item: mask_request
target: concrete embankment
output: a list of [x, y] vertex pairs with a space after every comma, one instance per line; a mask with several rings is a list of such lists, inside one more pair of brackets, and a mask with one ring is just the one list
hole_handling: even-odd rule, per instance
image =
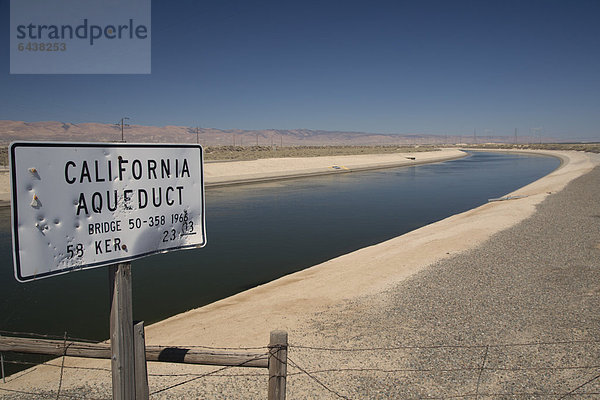
[[341, 173], [415, 165], [445, 161], [464, 157], [466, 153], [456, 149], [443, 149], [438, 151], [407, 153], [400, 153], [365, 155], [289, 158], [276, 158], [245, 161], [206, 163], [205, 168], [205, 181], [207, 187], [257, 182]]

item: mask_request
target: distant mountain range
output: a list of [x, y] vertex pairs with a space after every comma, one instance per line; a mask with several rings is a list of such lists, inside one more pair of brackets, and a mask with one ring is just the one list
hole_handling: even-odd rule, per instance
[[[300, 129], [288, 130], [269, 129], [265, 130], [226, 130], [211, 128], [194, 128], [179, 126], [165, 126], [161, 127], [136, 125], [124, 126], [123, 133], [124, 140], [131, 143], [196, 143], [196, 141], [205, 146], [221, 146], [225, 145], [248, 146], [256, 145], [267, 146], [340, 145], [397, 145], [479, 143], [514, 143], [514, 136], [476, 136], [472, 134], [458, 135], [392, 134], [379, 134], [375, 133], [330, 131]], [[0, 120], [0, 143], [6, 144], [16, 140], [41, 141], [94, 142], [121, 142], [121, 126], [114, 124], [90, 123], [75, 124], [53, 121], [31, 122]], [[537, 142], [539, 138], [523, 136], [518, 138], [519, 143]], [[557, 141], [551, 138], [544, 138], [544, 141]]]

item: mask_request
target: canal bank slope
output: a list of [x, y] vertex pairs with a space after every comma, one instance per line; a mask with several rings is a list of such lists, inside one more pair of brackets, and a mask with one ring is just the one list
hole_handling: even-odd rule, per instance
[[[450, 271], [443, 276], [448, 286], [458, 292], [458, 297], [450, 300], [461, 313], [447, 315], [443, 309], [424, 302], [423, 308], [417, 303], [404, 310], [389, 304], [390, 291], [398, 290], [406, 279], [421, 271], [435, 278], [438, 265], [453, 261], [457, 265], [477, 266], [468, 250], [479, 249], [485, 253], [491, 243], [485, 241], [497, 233], [513, 227], [534, 214], [538, 206], [549, 196], [553, 197], [570, 182], [590, 172], [600, 161], [597, 155], [572, 152], [554, 152], [563, 159], [563, 165], [551, 174], [512, 193], [517, 199], [490, 203], [464, 213], [456, 215], [380, 244], [359, 250], [198, 309], [189, 311], [148, 327], [146, 332], [147, 344], [229, 347], [265, 346], [271, 329], [284, 329], [290, 332], [290, 341], [296, 345], [311, 345], [319, 347], [392, 347], [402, 344], [471, 342], [479, 338], [485, 344], [485, 329], [482, 337], [460, 339], [464, 333], [440, 334], [432, 339], [423, 327], [456, 325], [455, 319], [460, 317], [463, 325], [483, 315], [489, 316], [498, 323], [502, 322], [497, 314], [500, 303], [517, 304], [517, 299], [527, 293], [510, 293], [511, 299], [495, 290], [492, 281], [478, 285], [479, 292], [469, 292], [466, 282], [477, 279], [467, 267], [457, 275]], [[164, 392], [164, 397], [251, 398], [265, 397], [266, 385], [263, 377], [247, 377], [202, 379]], [[301, 365], [311, 364], [311, 370], [346, 367], [393, 369], [386, 362], [403, 357], [391, 355], [382, 356], [376, 352], [334, 356], [316, 351], [301, 355]], [[102, 398], [110, 381], [110, 374], [78, 369], [64, 371], [62, 385], [64, 393], [75, 394], [87, 391]], [[34, 370], [18, 374], [0, 388], [53, 392], [61, 369], [54, 367], [38, 367]], [[290, 398], [336, 398], [307, 377], [290, 377]], [[529, 252], [520, 249], [510, 264], [514, 268], [506, 279], [521, 280], [520, 265], [528, 258], [545, 260], [534, 234], [524, 245]], [[150, 374], [198, 374], [203, 368], [150, 364]], [[390, 391], [394, 386], [385, 375], [358, 379], [371, 384], [372, 398], [386, 398], [385, 392], [376, 394], [383, 385]], [[190, 376], [150, 377], [151, 392], [190, 379]], [[66, 366], [93, 368], [109, 368], [108, 362], [67, 359]], [[518, 321], [508, 321], [515, 325], [501, 325], [508, 338], [517, 331], [516, 340], [538, 338], [522, 334]], [[568, 201], [541, 215], [548, 227], [569, 205]], [[350, 379], [340, 374], [333, 386], [346, 394]], [[551, 303], [560, 303], [563, 292], [545, 289], [544, 294]], [[489, 256], [495, 260], [509, 257], [515, 249], [503, 248]], [[352, 398], [370, 398], [366, 393], [359, 394], [360, 382], [354, 382]], [[419, 287], [427, 287], [430, 283], [419, 281], [420, 275], [410, 282]], [[594, 191], [589, 199], [578, 192], [579, 201], [595, 202]], [[290, 354], [298, 362], [300, 348], [294, 347]], [[481, 309], [472, 310], [469, 305], [480, 299]], [[539, 231], [536, 238], [544, 242], [547, 231]], [[551, 325], [554, 319], [548, 318], [543, 321]], [[581, 222], [576, 218], [572, 218], [574, 226]], [[429, 293], [434, 302], [437, 294]], [[492, 276], [498, 271], [485, 271]], [[562, 257], [570, 258], [567, 250]], [[328, 360], [336, 359], [333, 367]], [[571, 251], [579, 251], [575, 244]], [[527, 226], [529, 220], [519, 225]], [[552, 248], [552, 241], [545, 246]]]
[[244, 346], [264, 345], [270, 329], [293, 330], [305, 315], [349, 299], [381, 292], [434, 263], [473, 248], [486, 240], [496, 233], [509, 228], [534, 214], [537, 207], [547, 196], [559, 192], [571, 181], [589, 172], [600, 163], [600, 156], [582, 152], [544, 152], [561, 158], [563, 162], [559, 168], [545, 177], [506, 195], [519, 197], [511, 200], [492, 202], [434, 223], [385, 242], [347, 254], [195, 310], [172, 317], [148, 328], [148, 338], [152, 343], [171, 344], [194, 342], [197, 334], [196, 328], [201, 328], [203, 345], [229, 347], [234, 343]]
[[[375, 154], [340, 156], [330, 156], [262, 159], [247, 161], [205, 162], [204, 169], [205, 187], [212, 187], [287, 179], [341, 173], [424, 164], [451, 160], [466, 156], [466, 153], [457, 149], [442, 149], [438, 151], [403, 153]], [[8, 170], [1, 170], [0, 175], [0, 207], [10, 207], [10, 184]]]
[[272, 158], [247, 161], [221, 162], [209, 162], [205, 164], [205, 182], [207, 187], [220, 186], [285, 179], [341, 173], [415, 165], [445, 161], [465, 157], [466, 153], [457, 149], [442, 149], [437, 151], [364, 155], [331, 156], [321, 157]]

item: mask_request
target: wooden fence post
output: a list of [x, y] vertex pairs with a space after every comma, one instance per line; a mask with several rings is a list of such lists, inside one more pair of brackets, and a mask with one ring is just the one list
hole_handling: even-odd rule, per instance
[[109, 276], [111, 295], [110, 329], [111, 349], [112, 390], [114, 400], [135, 400], [135, 389], [133, 323], [131, 277], [131, 263], [122, 263], [109, 266]]
[[287, 332], [279, 330], [270, 332], [269, 355], [269, 375], [268, 400], [285, 400], [286, 396], [287, 361], [288, 337]]
[[144, 322], [140, 321], [134, 324], [134, 354], [135, 362], [134, 366], [135, 374], [135, 388], [136, 400], [149, 400], [149, 391], [146, 356]]
[[4, 357], [3, 353], [0, 353], [0, 357], [1, 371], [2, 379], [3, 383], [6, 383], [5, 377], [4, 364]]

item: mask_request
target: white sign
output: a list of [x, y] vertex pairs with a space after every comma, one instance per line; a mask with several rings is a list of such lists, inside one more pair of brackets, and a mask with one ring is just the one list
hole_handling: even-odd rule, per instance
[[72, 271], [128, 261], [149, 255], [173, 250], [202, 247], [206, 244], [204, 202], [203, 153], [200, 145], [164, 144], [14, 142], [9, 147], [11, 171], [13, 252], [16, 279], [23, 282]]

